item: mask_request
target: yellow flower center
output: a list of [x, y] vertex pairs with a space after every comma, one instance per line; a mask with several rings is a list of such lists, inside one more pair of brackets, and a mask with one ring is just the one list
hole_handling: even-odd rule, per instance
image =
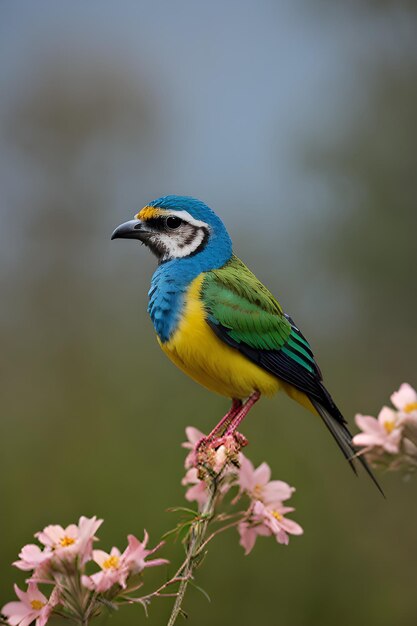
[[407, 413], [410, 413], [417, 410], [417, 402], [413, 402], [406, 405], [403, 410]]
[[278, 521], [281, 521], [283, 519], [283, 515], [278, 512], [279, 511], [273, 510], [272, 513], [273, 517]]
[[120, 560], [118, 556], [114, 555], [112, 555], [103, 562], [102, 568], [105, 569], [117, 569], [119, 566]]
[[75, 543], [75, 539], [73, 538], [68, 536], [64, 536], [64, 537], [60, 539], [60, 545], [63, 547], [67, 547]]
[[39, 600], [34, 599], [36, 600], [32, 600], [30, 604], [31, 604], [32, 609], [36, 610], [37, 611], [41, 610], [45, 605], [46, 604]]
[[391, 420], [392, 421], [385, 421], [384, 423], [384, 427], [387, 433], [389, 434], [394, 430], [395, 426], [395, 422]]
[[257, 499], [261, 499], [262, 493], [262, 487], [260, 484], [256, 484], [253, 490], [253, 496]]

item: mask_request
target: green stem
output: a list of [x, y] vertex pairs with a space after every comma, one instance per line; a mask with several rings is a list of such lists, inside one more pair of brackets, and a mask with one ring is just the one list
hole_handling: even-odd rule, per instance
[[208, 526], [214, 515], [215, 508], [218, 492], [217, 481], [214, 479], [210, 486], [210, 494], [208, 499], [201, 512], [201, 515], [193, 523], [191, 527], [185, 562], [180, 574], [182, 578], [171, 615], [168, 622], [167, 626], [173, 626], [182, 610], [182, 605], [187, 588], [193, 573], [194, 569], [198, 563], [198, 558], [201, 547], [204, 542]]

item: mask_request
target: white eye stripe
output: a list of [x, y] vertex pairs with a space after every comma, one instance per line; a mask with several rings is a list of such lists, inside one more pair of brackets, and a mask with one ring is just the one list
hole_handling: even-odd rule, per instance
[[176, 216], [188, 223], [198, 228], [204, 228], [210, 231], [210, 228], [208, 224], [202, 221], [196, 220], [191, 214], [184, 210], [179, 211], [169, 211], [169, 216]]

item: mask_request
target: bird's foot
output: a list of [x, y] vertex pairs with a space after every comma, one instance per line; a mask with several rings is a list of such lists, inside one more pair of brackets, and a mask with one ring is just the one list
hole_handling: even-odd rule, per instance
[[195, 446], [194, 450], [194, 454], [193, 465], [198, 468], [198, 467], [206, 464], [207, 460], [207, 456], [218, 448], [222, 443], [217, 444], [223, 437], [215, 437], [210, 435], [201, 438]]
[[199, 477], [204, 475], [204, 473], [209, 467], [217, 474], [221, 472], [228, 463], [238, 464], [238, 454], [242, 448], [248, 445], [248, 439], [242, 434], [237, 431], [219, 436], [204, 437], [196, 444], [195, 451], [195, 465], [199, 470]]
[[240, 448], [246, 447], [249, 443], [248, 439], [241, 433], [237, 431], [236, 430], [233, 434], [234, 437], [236, 441]]

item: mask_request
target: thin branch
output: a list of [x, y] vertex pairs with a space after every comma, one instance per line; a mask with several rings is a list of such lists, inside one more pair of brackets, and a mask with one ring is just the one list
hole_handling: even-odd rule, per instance
[[219, 534], [229, 529], [237, 526], [241, 521], [241, 520], [245, 518], [246, 514], [242, 515], [241, 514], [241, 519], [236, 520], [218, 529], [209, 535], [207, 539], [202, 543], [196, 554], [197, 555], [201, 553], [212, 539]]
[[204, 542], [208, 525], [214, 515], [215, 507], [219, 493], [217, 480], [211, 481], [209, 497], [199, 517], [192, 523], [189, 535], [189, 539], [185, 562], [180, 572], [183, 579], [180, 585], [174, 606], [170, 617], [167, 626], [174, 626], [179, 615], [183, 613], [182, 605], [186, 591], [194, 570], [198, 562], [198, 557], [201, 547]]

